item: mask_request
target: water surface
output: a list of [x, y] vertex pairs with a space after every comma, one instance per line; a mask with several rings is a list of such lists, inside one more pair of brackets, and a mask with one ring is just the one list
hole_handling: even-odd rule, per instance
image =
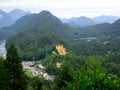
[[6, 58], [6, 47], [5, 49], [6, 40], [0, 40], [0, 57]]

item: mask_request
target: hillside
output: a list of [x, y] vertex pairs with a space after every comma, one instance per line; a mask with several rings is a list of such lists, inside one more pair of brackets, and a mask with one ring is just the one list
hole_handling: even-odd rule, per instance
[[[120, 20], [118, 20], [112, 24], [106, 23], [100, 24], [93, 26], [82, 29], [78, 29], [80, 33], [80, 34], [77, 35], [75, 39], [74, 37], [73, 45], [72, 45], [74, 50], [73, 51], [77, 53], [75, 54], [82, 55], [87, 55], [85, 56], [92, 55], [108, 55], [108, 56], [112, 54], [110, 53], [115, 54], [119, 59], [119, 56], [118, 56], [117, 55], [119, 55], [120, 48], [119, 45], [120, 47]], [[119, 62], [119, 60], [117, 59], [116, 60]]]
[[[120, 63], [120, 31], [120, 20], [118, 20], [112, 24], [106, 23], [104, 23], [92, 26], [81, 28], [71, 29], [67, 24], [63, 24], [60, 20], [49, 12], [47, 11], [43, 11], [38, 14], [35, 14], [27, 15], [21, 18], [17, 21], [12, 26], [5, 28], [0, 29], [2, 30], [1, 35], [5, 37], [4, 33], [5, 34], [10, 36], [5, 38], [7, 38], [7, 41], [6, 45], [7, 49], [10, 45], [14, 43], [17, 48], [18, 52], [23, 61], [35, 61], [35, 65], [30, 66], [32, 65], [25, 64], [29, 66], [27, 70], [31, 71], [32, 72], [34, 76], [38, 76], [46, 78], [49, 74], [54, 76], [56, 77], [53, 77], [54, 81], [52, 81], [54, 86], [56, 83], [56, 79], [58, 79], [62, 75], [63, 79], [62, 81], [64, 81], [64, 75], [67, 79], [69, 75], [68, 70], [71, 74], [72, 78], [74, 78], [74, 76], [80, 76], [80, 72], [82, 79], [84, 76], [85, 83], [92, 82], [94, 86], [97, 80], [101, 82], [97, 84], [100, 85], [102, 81], [106, 83], [106, 78], [105, 81], [101, 79], [101, 74], [108, 78], [109, 77], [110, 77], [108, 84], [111, 80], [111, 77], [106, 75], [115, 75], [119, 76], [120, 72], [120, 67], [119, 69]], [[103, 72], [104, 70], [108, 72], [108, 74], [104, 72], [101, 73], [101, 69]], [[44, 66], [44, 71], [39, 67]], [[73, 81], [78, 82], [76, 81], [80, 79], [72, 79]], [[90, 76], [91, 80], [85, 78]], [[29, 88], [32, 85], [28, 83]], [[69, 68], [65, 68], [64, 65], [68, 67]], [[115, 85], [119, 85], [116, 82]], [[64, 74], [59, 74], [61, 72]], [[29, 81], [31, 84], [31, 79]], [[70, 78], [69, 76], [70, 80], [71, 81], [71, 76]], [[49, 84], [46, 81], [47, 85]], [[100, 67], [97, 65], [101, 65]], [[61, 69], [65, 70], [61, 71]], [[51, 88], [52, 86], [50, 82]], [[71, 84], [70, 82], [70, 86], [71, 88]], [[73, 86], [75, 85], [77, 84], [73, 84]], [[92, 86], [90, 84], [90, 86], [88, 88]], [[86, 76], [85, 75], [84, 73], [86, 73]], [[65, 90], [69, 90], [69, 87], [68, 89]], [[117, 80], [117, 78], [114, 79]], [[97, 77], [100, 76], [99, 78]], [[95, 78], [94, 80], [92, 79]], [[78, 87], [77, 85], [76, 88]]]
[[79, 29], [80, 34], [79, 34], [78, 38], [79, 36], [82, 37], [94, 37], [101, 38], [114, 37], [120, 36], [120, 23], [119, 25], [120, 21], [120, 20], [115, 21], [113, 24], [105, 23], [100, 24], [93, 26], [88, 27], [81, 29]]
[[[81, 29], [81, 28], [75, 30], [71, 29], [68, 25], [62, 23], [57, 17], [53, 16], [50, 12], [46, 11], [43, 11], [38, 14], [35, 14], [27, 15], [18, 20], [17, 22], [10, 27], [7, 28], [6, 31], [9, 30], [12, 34], [10, 35], [11, 37], [12, 38], [8, 38], [7, 45], [8, 47], [11, 43], [15, 43], [19, 48], [22, 54], [24, 51], [25, 55], [23, 56], [26, 56], [29, 51], [33, 53], [32, 51], [36, 50], [34, 49], [30, 50], [30, 48], [34, 48], [39, 46], [39, 43], [37, 43], [36, 42], [39, 41], [39, 38], [41, 41], [41, 38], [39, 37], [46, 35], [53, 35], [57, 37], [55, 38], [59, 37], [60, 40], [64, 40], [70, 43], [71, 44], [75, 44], [85, 40], [101, 40], [106, 41], [108, 39], [115, 37], [115, 38], [120, 36], [120, 29], [119, 20], [113, 23], [114, 24], [105, 23], [99, 24], [97, 25], [84, 28]], [[14, 32], [15, 35], [11, 36]], [[32, 46], [31, 45], [32, 42], [33, 43]], [[35, 42], [33, 42], [35, 41], [33, 40], [37, 41]], [[35, 43], [37, 45], [34, 45]], [[57, 43], [59, 44], [58, 41]], [[23, 48], [24, 45], [24, 50]], [[48, 38], [50, 38], [49, 36]], [[36, 53], [38, 53], [37, 51]], [[54, 38], [53, 39], [54, 41]]]
[[[8, 39], [7, 42], [7, 46], [8, 48], [11, 43], [13, 43], [20, 49], [18, 49], [20, 54], [24, 61], [25, 60], [37, 60], [42, 58], [45, 57], [46, 53], [47, 52], [51, 53], [53, 46], [55, 46], [57, 44], [63, 44], [64, 46], [64, 40], [69, 42], [73, 37], [71, 36], [74, 35], [75, 30], [74, 32], [70, 27], [65, 24], [62, 23], [57, 17], [53, 16], [50, 12], [46, 11], [43, 11], [38, 14], [35, 14], [27, 15], [18, 20], [17, 22], [10, 27], [9, 27], [5, 30], [12, 33]], [[17, 35], [12, 35], [13, 33]]]
[[62, 35], [60, 36], [66, 37], [64, 38], [70, 37], [73, 32], [73, 30], [67, 25], [62, 23], [57, 17], [53, 16], [50, 12], [46, 11], [43, 11], [38, 14], [29, 14], [25, 16], [24, 16], [17, 21], [12, 26], [4, 28], [1, 28], [0, 31], [4, 32], [6, 35], [7, 38], [10, 34], [11, 35], [21, 32], [22, 32], [24, 31], [35, 35], [44, 34], [42, 33], [46, 34], [48, 33]]
[[37, 36], [37, 37], [29, 35], [30, 34], [25, 34], [19, 33], [21, 34], [16, 34], [18, 35], [11, 38], [7, 41], [7, 46], [8, 48], [10, 44], [13, 43], [17, 46], [19, 53], [23, 61], [24, 60], [28, 60], [26, 61], [33, 60], [39, 60], [45, 58], [46, 55], [48, 55], [52, 54], [52, 52], [54, 49], [55, 45], [60, 44], [65, 45], [64, 39], [63, 41], [60, 37], [53, 35], [49, 35], [51, 34], [47, 35], [49, 34], [43, 35]]
[[[119, 62], [119, 53], [120, 47], [119, 49], [120, 43], [119, 37], [120, 35], [120, 24], [119, 26], [120, 20], [118, 20], [112, 24], [106, 23], [104, 23], [93, 26], [86, 27], [81, 29], [82, 28], [74, 29], [76, 30], [71, 29], [68, 25], [62, 23], [57, 17], [53, 16], [50, 12], [46, 11], [43, 11], [38, 14], [35, 14], [27, 15], [18, 20], [15, 24], [10, 27], [8, 27], [8, 30], [12, 30], [10, 32], [15, 34], [16, 32], [16, 36], [11, 34], [7, 41], [7, 45], [6, 46], [7, 48], [13, 43], [17, 46], [18, 50], [19, 53], [23, 61], [24, 60], [28, 60], [26, 61], [33, 60], [43, 60], [44, 64], [49, 72], [49, 73], [57, 73], [55, 65], [57, 65], [54, 63], [63, 59], [58, 56], [51, 55], [54, 50], [56, 45], [63, 45], [68, 51], [70, 50], [71, 52], [67, 55], [69, 60], [73, 61], [71, 60], [73, 59], [71, 55], [74, 55], [74, 53], [78, 55], [82, 55], [86, 57], [92, 55], [100, 57], [104, 60], [105, 66], [106, 68], [111, 62], [114, 63]], [[112, 58], [109, 58], [111, 55], [116, 56], [117, 59], [114, 62], [113, 59], [110, 63], [109, 60]], [[51, 68], [55, 69], [55, 72], [54, 71], [50, 71], [50, 67]], [[106, 57], [108, 62], [109, 63], [105, 63]], [[116, 67], [112, 67], [112, 71], [114, 69], [116, 69]], [[116, 72], [114, 73], [118, 73], [119, 68]], [[111, 72], [108, 67], [107, 70]], [[47, 64], [48, 62], [52, 64]], [[51, 63], [52, 61], [54, 64], [54, 65]]]

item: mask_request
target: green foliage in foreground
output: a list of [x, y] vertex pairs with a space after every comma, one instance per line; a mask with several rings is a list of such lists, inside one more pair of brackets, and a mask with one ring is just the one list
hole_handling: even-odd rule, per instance
[[42, 60], [42, 64], [46, 67], [46, 71], [50, 74], [57, 75], [59, 72], [59, 68], [56, 67], [56, 63], [58, 62], [62, 63], [66, 63], [66, 64], [70, 65], [70, 67], [74, 69], [79, 68], [83, 66], [86, 66], [87, 64], [87, 57], [81, 56], [77, 56], [73, 53], [69, 51], [66, 52], [69, 52], [65, 55], [54, 54], [48, 55], [47, 55], [45, 59]]
[[26, 88], [26, 83], [24, 73], [22, 66], [22, 60], [20, 58], [14, 45], [11, 45], [7, 52], [7, 55], [5, 60], [1, 59], [0, 60], [0, 90], [25, 90]]
[[[54, 81], [52, 81], [44, 80], [43, 78], [35, 77], [31, 77], [31, 76], [30, 72], [25, 72], [25, 75], [21, 64], [21, 60], [18, 55], [17, 52], [17, 51], [13, 44], [8, 50], [7, 56], [6, 60], [0, 59], [0, 90], [119, 90], [120, 86], [120, 77], [119, 77], [116, 75], [112, 74], [108, 74], [101, 66], [101, 61], [97, 60], [92, 57], [86, 58], [82, 56], [79, 57], [75, 55], [72, 53], [67, 54], [66, 56], [52, 55], [47, 56], [45, 62], [43, 63], [49, 63], [44, 65], [48, 65], [48, 69], [50, 69], [50, 64], [51, 65], [55, 66], [55, 63], [58, 61], [62, 62], [62, 66], [61, 68], [54, 70], [57, 71], [56, 76]], [[53, 68], [51, 68], [51, 72], [54, 68], [57, 68], [55, 67]], [[51, 64], [52, 63], [54, 64]]]
[[52, 81], [46, 80], [42, 78], [38, 77], [32, 77], [34, 78], [26, 77], [27, 83], [27, 90], [54, 90], [54, 86], [53, 88], [54, 85]]
[[5, 74], [4, 62], [2, 58], [0, 58], [0, 90], [2, 90], [6, 89], [6, 75], [5, 77], [6, 72]]
[[7, 90], [25, 90], [26, 84], [25, 86], [24, 76], [24, 72], [22, 66], [22, 61], [19, 56], [17, 52], [17, 50], [14, 45], [11, 45], [7, 52], [7, 57], [5, 61], [4, 62], [5, 70], [6, 74], [9, 74], [7, 75], [6, 75], [7, 85], [6, 83]]
[[[63, 72], [61, 72], [61, 74], [59, 74], [57, 78], [60, 78], [58, 79], [57, 79], [56, 83], [57, 85], [56, 87], [60, 89], [55, 89], [58, 90], [119, 90], [120, 86], [120, 78], [117, 78], [119, 77], [113, 75], [109, 75], [105, 72], [103, 68], [101, 68], [101, 63], [100, 61], [96, 61], [94, 58], [90, 57], [89, 61], [89, 65], [86, 67], [80, 68], [76, 71], [69, 70], [69, 72], [67, 68], [68, 68], [68, 67], [65, 69], [65, 68], [61, 68]], [[68, 75], [71, 78], [67, 79], [69, 78], [64, 76]], [[59, 87], [59, 85], [61, 85], [60, 88]], [[63, 76], [61, 76], [62, 73]], [[65, 71], [63, 70], [67, 70]], [[69, 80], [70, 79], [72, 80]]]

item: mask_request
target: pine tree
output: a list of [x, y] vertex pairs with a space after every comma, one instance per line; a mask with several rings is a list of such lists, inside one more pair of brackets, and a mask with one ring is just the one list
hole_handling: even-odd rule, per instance
[[11, 45], [7, 52], [7, 56], [5, 61], [5, 65], [7, 76], [7, 85], [8, 89], [6, 90], [24, 90], [25, 86], [24, 80], [23, 76], [24, 78], [24, 72], [22, 66], [22, 62], [17, 52], [17, 50], [14, 45]]
[[55, 81], [56, 83], [55, 90], [60, 90], [67, 87], [67, 83], [70, 82], [68, 83], [72, 82], [73, 78], [72, 77], [69, 73], [70, 73], [70, 69], [69, 66], [64, 64], [63, 66], [62, 64], [62, 67], [60, 69], [58, 76], [57, 76]]
[[0, 90], [5, 90], [6, 88], [6, 77], [4, 65], [4, 61], [1, 57], [0, 59]]

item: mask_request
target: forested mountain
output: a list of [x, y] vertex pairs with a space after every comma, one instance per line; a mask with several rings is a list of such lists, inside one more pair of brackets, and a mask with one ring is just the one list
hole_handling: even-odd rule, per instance
[[[10, 89], [12, 88], [16, 89], [16, 87], [25, 88], [22, 90], [74, 90], [72, 89], [79, 90], [86, 90], [90, 89], [98, 90], [96, 89], [103, 90], [118, 90], [120, 87], [120, 49], [120, 20], [118, 20], [112, 24], [108, 23], [104, 23], [91, 26], [83, 27], [79, 27], [72, 28], [67, 24], [62, 23], [57, 17], [53, 15], [48, 11], [43, 11], [37, 14], [28, 14], [22, 17], [16, 21], [13, 25], [6, 27], [0, 29], [0, 38], [7, 38], [6, 44], [6, 48], [8, 51], [7, 55], [6, 60], [0, 59], [0, 79], [1, 77], [0, 85], [0, 89], [2, 90], [6, 88]], [[13, 71], [18, 71], [22, 72], [21, 63], [20, 58], [28, 63], [23, 65], [25, 70], [25, 73], [20, 74]], [[15, 78], [17, 79], [16, 83], [11, 81]], [[28, 64], [33, 61], [34, 62], [33, 66]], [[83, 20], [89, 20], [82, 16]], [[10, 78], [9, 77], [14, 76], [12, 75], [16, 75], [16, 77]], [[48, 76], [52, 76], [52, 79], [49, 79]], [[9, 68], [7, 64], [9, 64], [10, 67], [13, 66], [12, 68]], [[24, 77], [18, 78], [21, 75]], [[12, 47], [11, 44], [15, 44]], [[29, 73], [34, 75], [28, 75]], [[13, 84], [13, 87], [9, 86]], [[45, 77], [44, 78], [38, 78], [40, 77]], [[16, 53], [18, 49], [18, 54]], [[8, 78], [10, 79], [8, 83]]]
[[115, 37], [120, 36], [120, 23], [119, 25], [120, 21], [120, 20], [115, 21], [113, 24], [105, 23], [100, 24], [93, 26], [88, 27], [81, 29], [80, 30], [79, 28], [80, 34], [81, 32], [80, 37], [96, 37], [100, 38], [111, 37]]
[[25, 60], [32, 59], [32, 60], [37, 59], [37, 60], [40, 59], [46, 55], [46, 52], [51, 52], [53, 48], [57, 44], [63, 44], [64, 46], [64, 40], [69, 41], [74, 37], [74, 35], [75, 31], [71, 29], [68, 25], [62, 23], [57, 17], [53, 16], [50, 12], [46, 11], [43, 11], [38, 14], [35, 14], [27, 15], [18, 20], [16, 23], [11, 26], [7, 28], [6, 29], [7, 32], [15, 33], [19, 33], [15, 35], [14, 35], [9, 38], [8, 37], [7, 43], [8, 47], [11, 43], [15, 43], [16, 46], [18, 46], [19, 50], [21, 54], [20, 55], [24, 58], [25, 56]]
[[26, 12], [22, 10], [18, 9], [15, 9], [11, 11], [7, 13], [8, 12], [0, 11], [0, 27], [4, 27], [12, 25], [14, 23], [20, 18], [25, 15], [29, 13], [30, 12]]
[[20, 32], [24, 31], [35, 35], [39, 35], [44, 33], [45, 34], [49, 33], [53, 34], [57, 34], [63, 36], [67, 38], [69, 36], [70, 38], [70, 36], [73, 32], [73, 30], [67, 25], [62, 23], [57, 17], [53, 16], [50, 12], [46, 11], [43, 11], [38, 14], [29, 14], [24, 16], [18, 20], [11, 26], [5, 28], [1, 28], [0, 31], [4, 32], [6, 35], [7, 36]]
[[[38, 14], [35, 14], [27, 15], [19, 19], [16, 23], [9, 27], [5, 28], [2, 28], [6, 30], [3, 30], [9, 32], [9, 35], [11, 32], [11, 36], [13, 33], [17, 35], [14, 35], [8, 39], [7, 43], [8, 47], [11, 43], [15, 43], [18, 46], [21, 53], [21, 55], [24, 51], [24, 55], [22, 56], [26, 56], [27, 52], [31, 51], [33, 53], [32, 51], [33, 51], [35, 50], [35, 47], [38, 47], [40, 43], [38, 41], [41, 40], [42, 37], [40, 36], [43, 36], [45, 41], [46, 40], [48, 39], [46, 38], [45, 39], [44, 35], [51, 35], [47, 38], [49, 39], [52, 40], [49, 38], [55, 36], [53, 37], [58, 38], [59, 36], [59, 40], [56, 40], [59, 41], [64, 40], [69, 42], [69, 44], [75, 44], [85, 40], [94, 40], [98, 41], [103, 40], [104, 42], [111, 38], [119, 38], [120, 34], [120, 27], [119, 22], [120, 20], [117, 21], [112, 24], [106, 23], [99, 24], [97, 25], [84, 28], [79, 28], [75, 30], [71, 29], [68, 25], [62, 23], [58, 18], [54, 16], [48, 11], [43, 11]], [[53, 38], [52, 38], [54, 42], [53, 41], [51, 45], [55, 45], [56, 41], [55, 39]], [[29, 56], [33, 54], [27, 55]], [[35, 43], [34, 40], [36, 40], [36, 41]], [[58, 44], [60, 43], [58, 42], [57, 42]], [[90, 47], [92, 45], [91, 43]], [[31, 50], [30, 48], [32, 48], [32, 50]], [[36, 53], [38, 53], [37, 51]], [[19, 34], [16, 34], [17, 33]], [[35, 44], [37, 45], [34, 45]], [[33, 55], [34, 57], [34, 54]]]
[[83, 29], [79, 29], [79, 31], [80, 33], [76, 35], [76, 39], [75, 37], [73, 43], [72, 47], [73, 51], [74, 52], [78, 55], [91, 56], [91, 55], [95, 56], [103, 61], [104, 64], [103, 65], [107, 70], [108, 72], [115, 73], [119, 73], [120, 71], [120, 69], [118, 68], [120, 65], [120, 46], [119, 48], [120, 44], [120, 20], [118, 20], [112, 24], [106, 23], [101, 24], [89, 27]]

